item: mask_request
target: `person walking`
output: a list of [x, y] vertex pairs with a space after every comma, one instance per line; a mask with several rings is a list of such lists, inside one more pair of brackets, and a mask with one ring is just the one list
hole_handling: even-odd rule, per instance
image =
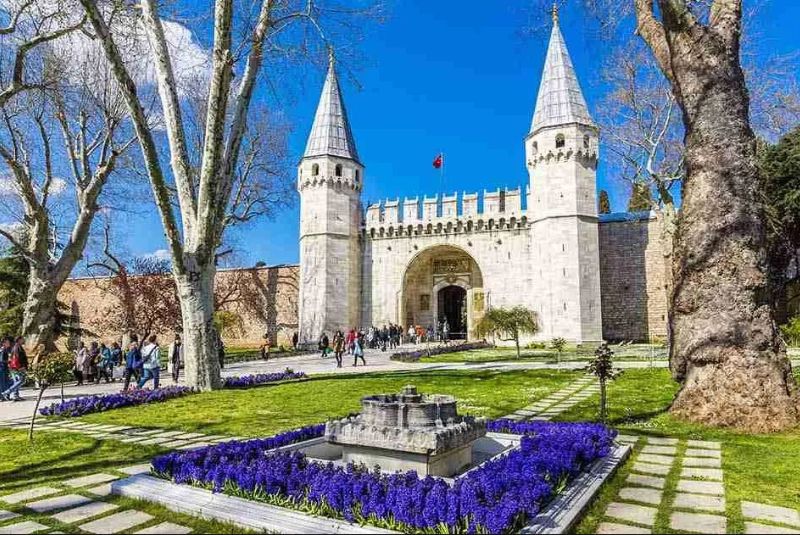
[[19, 390], [24, 385], [27, 375], [28, 359], [24, 347], [24, 338], [18, 337], [15, 344], [11, 349], [11, 353], [8, 364], [12, 381], [10, 386], [4, 391], [0, 393], [0, 398], [6, 401], [21, 401]]
[[292, 347], [296, 352], [298, 345], [299, 339], [299, 335], [297, 331], [295, 331], [292, 336]]
[[11, 339], [10, 337], [3, 337], [0, 341], [0, 392], [6, 390], [10, 385], [8, 364], [8, 360], [10, 359], [12, 346]]
[[77, 350], [75, 350], [75, 367], [73, 372], [77, 382], [75, 386], [82, 386], [84, 379], [88, 380], [90, 362], [89, 353], [84, 342], [79, 342], [79, 346]]
[[364, 335], [361, 331], [356, 337], [354, 343], [353, 356], [354, 354], [354, 362], [353, 366], [356, 367], [359, 357], [365, 367], [366, 365], [364, 357]]
[[345, 339], [346, 349], [348, 353], [352, 355], [354, 350], [354, 345], [356, 337], [356, 333], [354, 328], [351, 328], [348, 332]]
[[154, 390], [159, 387], [160, 371], [161, 364], [160, 361], [160, 349], [156, 340], [156, 335], [152, 335], [147, 339], [147, 343], [141, 349], [143, 373], [137, 384], [137, 388], [141, 388], [151, 379], [153, 379]]
[[213, 332], [216, 346], [220, 370], [224, 369], [225, 361], [225, 348], [224, 343], [219, 332], [215, 328]]
[[174, 340], [170, 346], [168, 356], [169, 354], [169, 366], [174, 384], [178, 382], [180, 370], [183, 360], [183, 349], [180, 335], [176, 333]]
[[329, 339], [326, 333], [324, 331], [320, 337], [318, 347], [321, 352], [320, 358], [325, 358], [329, 349], [330, 345]]
[[89, 358], [87, 371], [88, 375], [83, 378], [89, 382], [99, 382], [98, 366], [100, 358], [100, 349], [97, 341], [92, 341], [88, 350]]
[[104, 343], [100, 343], [100, 358], [98, 366], [98, 371], [97, 382], [99, 383], [101, 378], [104, 378], [106, 383], [113, 381], [113, 369], [114, 363], [111, 351]]
[[263, 335], [263, 341], [260, 349], [261, 358], [268, 362], [270, 353], [271, 345], [270, 337], [268, 332]]
[[337, 330], [334, 335], [333, 342], [333, 348], [334, 354], [337, 364], [337, 368], [342, 368], [342, 356], [344, 352], [345, 346], [345, 340], [344, 335], [341, 330]]
[[134, 378], [134, 382], [137, 383], [141, 375], [142, 362], [140, 350], [137, 341], [132, 341], [129, 345], [128, 351], [125, 358], [125, 369], [123, 373], [123, 392], [128, 391], [132, 376]]

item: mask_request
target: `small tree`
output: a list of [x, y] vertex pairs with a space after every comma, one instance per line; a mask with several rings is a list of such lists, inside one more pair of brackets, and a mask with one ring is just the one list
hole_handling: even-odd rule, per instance
[[614, 370], [613, 365], [613, 358], [614, 352], [608, 346], [607, 342], [603, 342], [595, 352], [595, 357], [586, 369], [587, 372], [593, 374], [598, 378], [600, 385], [600, 418], [601, 422], [605, 423], [607, 418], [607, 399], [606, 386], [607, 382], [615, 379], [623, 372], [620, 370]]
[[514, 341], [516, 346], [517, 358], [521, 358], [519, 338], [521, 334], [534, 334], [539, 331], [538, 319], [535, 312], [521, 306], [517, 306], [510, 309], [500, 308], [490, 308], [476, 326], [476, 334], [480, 337], [490, 334], [499, 338], [504, 341]]
[[607, 214], [611, 213], [611, 208], [609, 196], [607, 190], [600, 190], [598, 197], [598, 214]]
[[38, 384], [39, 390], [34, 409], [31, 418], [29, 430], [29, 440], [33, 441], [33, 432], [36, 418], [39, 408], [41, 400], [46, 389], [53, 384], [62, 383], [70, 378], [74, 363], [74, 358], [68, 353], [49, 353], [51, 354], [40, 355], [34, 362], [31, 369], [31, 376]]
[[551, 348], [557, 352], [557, 363], [560, 368], [560, 361], [562, 353], [567, 343], [566, 339], [562, 337], [556, 337], [551, 340]]

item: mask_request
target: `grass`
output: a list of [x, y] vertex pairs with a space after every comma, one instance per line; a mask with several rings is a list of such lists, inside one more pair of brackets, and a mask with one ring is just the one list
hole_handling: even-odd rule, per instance
[[[27, 440], [26, 432], [3, 429], [0, 433], [0, 496], [39, 486], [52, 486], [63, 489], [60, 494], [81, 494], [93, 499], [99, 499], [84, 489], [68, 489], [59, 483], [67, 479], [101, 472], [110, 473], [123, 467], [147, 462], [162, 449], [157, 447], [125, 444], [119, 442], [98, 440], [82, 435], [43, 431], [36, 432], [32, 443]], [[170, 511], [162, 506], [110, 495], [102, 500], [120, 505], [119, 509], [107, 513], [112, 514], [126, 508], [147, 512], [154, 517], [150, 524], [155, 524], [167, 521], [191, 527], [195, 533], [241, 533], [240, 529], [228, 524], [204, 520]], [[35, 521], [66, 533], [79, 533], [78, 526], [60, 523], [46, 514], [35, 513], [24, 508], [22, 504], [3, 504], [2, 509], [24, 515], [1, 523], [4, 526], [27, 520]], [[143, 525], [134, 529], [142, 529]]]
[[[514, 347], [496, 347], [494, 348], [480, 349], [465, 351], [456, 351], [431, 357], [424, 357], [419, 361], [426, 363], [478, 363], [516, 361], [520, 360], [529, 361], [554, 362], [559, 358], [557, 352], [551, 349], [522, 349], [520, 359], [517, 358], [516, 351]], [[623, 346], [612, 346], [616, 353], [615, 360], [646, 360], [650, 358], [666, 359], [666, 350], [661, 347], [642, 344]], [[560, 357], [561, 362], [572, 361], [587, 361], [592, 358], [594, 352], [584, 349], [579, 349], [574, 347], [565, 348]]]
[[[723, 429], [711, 428], [678, 421], [666, 412], [677, 388], [666, 369], [637, 369], [625, 371], [623, 375], [609, 386], [609, 423], [624, 433], [675, 437], [689, 439], [721, 441], [722, 446], [729, 534], [744, 532], [744, 521], [741, 516], [740, 503], [744, 500], [795, 508], [800, 504], [800, 429], [770, 435], [750, 435]], [[578, 533], [594, 533], [608, 504], [616, 499], [630, 470], [629, 462], [603, 488], [600, 495], [578, 527]], [[572, 421], [597, 418], [597, 398], [593, 397], [563, 414], [559, 419]], [[674, 497], [674, 492], [664, 494], [653, 531], [655, 533], [669, 532], [669, 505]], [[680, 470], [677, 462], [667, 478], [667, 489], [674, 488]], [[641, 440], [636, 449], [644, 447]]]
[[458, 397], [460, 412], [490, 417], [506, 415], [560, 388], [578, 376], [577, 372], [541, 371], [524, 370], [507, 372], [483, 371], [424, 371], [361, 375], [322, 376], [302, 382], [240, 390], [226, 390], [199, 394], [152, 405], [126, 408], [85, 416], [82, 421], [111, 424], [160, 427], [185, 431], [238, 436], [268, 436], [280, 431], [323, 421], [360, 411], [360, 398], [369, 394], [397, 392], [405, 385], [414, 384], [423, 392], [449, 394]]

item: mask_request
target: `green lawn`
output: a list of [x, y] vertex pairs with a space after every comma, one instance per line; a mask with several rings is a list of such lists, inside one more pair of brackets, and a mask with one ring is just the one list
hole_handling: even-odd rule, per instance
[[[496, 347], [492, 348], [459, 351], [422, 358], [420, 362], [431, 363], [478, 363], [514, 361], [518, 360], [515, 347]], [[565, 349], [560, 356], [553, 349], [521, 349], [521, 359], [527, 361], [555, 362], [559, 358], [563, 361], [587, 361], [593, 357], [593, 351], [585, 349], [578, 349], [573, 346]], [[650, 358], [661, 359], [666, 359], [666, 350], [662, 347], [643, 344], [635, 344], [624, 346], [613, 346], [616, 360], [646, 360]]]
[[456, 395], [461, 413], [493, 417], [503, 416], [557, 390], [579, 376], [578, 372], [547, 370], [538, 371], [522, 370], [509, 372], [491, 371], [429, 371], [358, 375], [323, 376], [302, 382], [240, 390], [227, 390], [199, 394], [148, 406], [132, 407], [87, 416], [82, 419], [89, 422], [158, 427], [236, 436], [267, 436], [283, 430], [320, 422], [360, 411], [360, 398], [369, 394], [398, 392], [404, 385], [414, 384], [423, 392]]
[[[114, 473], [115, 469], [147, 462], [162, 449], [157, 447], [125, 444], [115, 441], [98, 440], [82, 435], [43, 431], [36, 431], [33, 443], [29, 442], [25, 431], [2, 429], [0, 433], [0, 495], [10, 494], [29, 488], [41, 486], [52, 486], [63, 489], [60, 494], [81, 494], [94, 499], [98, 498], [83, 489], [68, 489], [58, 484], [67, 479], [101, 472]], [[241, 533], [239, 529], [227, 524], [202, 520], [170, 511], [158, 505], [112, 496], [102, 498], [121, 507], [109, 514], [128, 508], [146, 512], [154, 516], [153, 524], [167, 521], [191, 527], [195, 533]], [[14, 505], [2, 503], [2, 509], [18, 513], [24, 516], [0, 523], [4, 526], [25, 520], [32, 520], [67, 533], [79, 533], [77, 526], [57, 522], [46, 514], [33, 513], [20, 504]]]
[[[745, 500], [796, 508], [800, 502], [800, 429], [783, 433], [767, 435], [751, 435], [684, 423], [672, 418], [666, 411], [678, 386], [671, 381], [668, 370], [629, 369], [609, 387], [609, 422], [623, 433], [665, 436], [690, 439], [722, 441], [722, 446], [729, 533], [741, 533], [744, 529], [744, 522], [741, 516], [740, 501]], [[601, 519], [608, 503], [615, 500], [629, 472], [629, 462], [602, 490], [600, 496], [579, 526], [578, 533], [593, 533]], [[597, 396], [575, 406], [559, 420], [588, 420], [596, 417]], [[665, 494], [653, 531], [657, 533], [669, 532], [669, 505], [673, 497]], [[679, 474], [677, 462], [667, 479], [667, 488], [673, 488]], [[643, 440], [636, 447], [643, 448]]]

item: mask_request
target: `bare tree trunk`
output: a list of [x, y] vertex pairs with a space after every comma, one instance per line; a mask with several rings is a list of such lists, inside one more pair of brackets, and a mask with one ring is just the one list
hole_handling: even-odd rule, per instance
[[605, 379], [600, 379], [600, 417], [601, 423], [606, 423], [607, 417], [607, 391], [606, 389], [607, 385]]
[[56, 350], [55, 341], [56, 337], [57, 309], [57, 297], [58, 289], [49, 278], [39, 273], [35, 269], [31, 269], [29, 277], [29, 286], [24, 309], [22, 329], [23, 335], [26, 339], [26, 345], [30, 348], [41, 348], [37, 353], [48, 353]]
[[31, 418], [29, 429], [28, 437], [29, 441], [33, 441], [33, 435], [36, 417], [37, 415], [41, 400], [46, 389], [46, 385], [45, 387], [40, 387], [39, 391], [33, 412]]
[[221, 387], [220, 367], [213, 329], [213, 288], [215, 269], [212, 261], [210, 265], [204, 266], [188, 263], [185, 274], [175, 276], [182, 313], [183, 328], [182, 339], [185, 357], [185, 378], [188, 385], [203, 390], [209, 390]]
[[[703, 42], [687, 41], [684, 48], [672, 51], [672, 68], [678, 84], [687, 131], [686, 144], [687, 177], [684, 184], [682, 209], [676, 233], [671, 327], [673, 335], [670, 368], [682, 386], [671, 408], [673, 414], [701, 423], [743, 428], [755, 431], [773, 431], [798, 424], [798, 397], [789, 362], [773, 318], [768, 285], [765, 233], [755, 154], [755, 139], [748, 120], [748, 96], [738, 56], [720, 52], [718, 40], [708, 39]], [[683, 40], [671, 44], [683, 45]]]

